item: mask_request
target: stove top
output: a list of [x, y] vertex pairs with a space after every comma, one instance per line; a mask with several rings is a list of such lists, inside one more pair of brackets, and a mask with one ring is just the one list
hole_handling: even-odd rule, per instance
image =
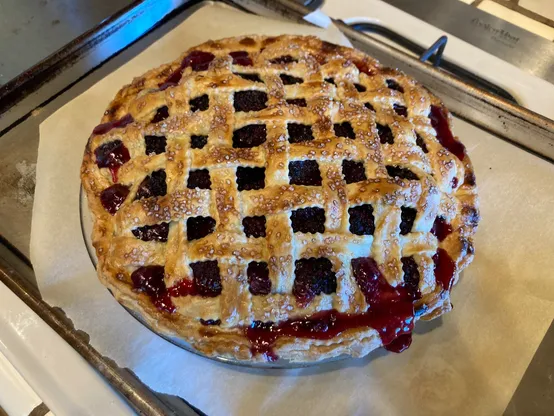
[[[479, 48], [510, 63], [527, 72], [554, 84], [554, 42], [542, 36], [538, 35], [463, 2], [459, 0], [427, 0], [423, 1], [403, 0], [384, 0], [385, 2], [398, 8]], [[495, 11], [495, 8], [486, 10]]]

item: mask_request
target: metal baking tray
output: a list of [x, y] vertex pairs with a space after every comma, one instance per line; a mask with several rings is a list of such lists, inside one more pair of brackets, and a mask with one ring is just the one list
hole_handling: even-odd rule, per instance
[[[0, 155], [0, 190], [14, 186], [6, 181], [13, 176], [15, 160], [36, 161], [38, 145], [38, 125], [52, 113], [186, 19], [201, 2], [192, 0], [160, 2], [156, 0], [144, 0], [136, 2], [69, 44], [13, 81], [0, 88], [0, 146], [9, 151]], [[129, 371], [121, 368], [91, 347], [86, 336], [76, 330], [64, 314], [43, 302], [37, 289], [28, 252], [32, 203], [22, 207], [17, 201], [8, 201], [4, 205], [0, 204], [0, 218], [6, 217], [11, 220], [0, 222], [0, 279], [89, 362], [134, 408], [138, 413], [147, 415], [192, 414], [202, 413], [177, 398], [152, 392]], [[376, 58], [386, 65], [398, 68], [417, 79], [438, 95], [457, 116], [491, 133], [549, 161], [554, 163], [554, 122], [548, 119], [475, 87], [380, 41], [359, 32], [340, 21], [333, 21], [357, 48]], [[292, 0], [224, 0], [237, 8], [278, 15], [288, 20], [306, 23], [302, 18], [320, 3], [308, 2], [299, 3]], [[32, 201], [32, 185], [27, 191]], [[164, 3], [166, 7], [160, 8], [159, 3]]]

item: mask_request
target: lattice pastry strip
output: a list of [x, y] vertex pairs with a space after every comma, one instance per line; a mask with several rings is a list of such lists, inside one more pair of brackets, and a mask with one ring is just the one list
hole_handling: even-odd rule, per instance
[[414, 320], [433, 318], [450, 309], [450, 289], [473, 256], [472, 236], [479, 220], [475, 178], [463, 145], [451, 135], [449, 114], [437, 98], [403, 73], [383, 67], [362, 53], [307, 37], [285, 36], [270, 38], [252, 36], [211, 41], [185, 52], [179, 60], [151, 71], [122, 88], [89, 139], [83, 162], [82, 179], [95, 220], [93, 239], [99, 260], [98, 275], [122, 304], [137, 311], [159, 331], [181, 336], [202, 352], [251, 360], [285, 358], [297, 360], [316, 360], [341, 354], [364, 355], [381, 344], [396, 352], [408, 347]]

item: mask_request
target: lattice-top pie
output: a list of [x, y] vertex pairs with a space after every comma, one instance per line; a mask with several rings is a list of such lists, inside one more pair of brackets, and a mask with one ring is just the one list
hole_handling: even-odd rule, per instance
[[451, 309], [450, 290], [474, 255], [472, 236], [479, 220], [475, 177], [464, 147], [450, 132], [451, 116], [442, 103], [414, 80], [353, 49], [333, 45], [313, 37], [289, 36], [271, 37], [252, 36], [207, 42], [191, 49], [175, 61], [148, 72], [120, 90], [89, 139], [82, 166], [82, 180], [94, 218], [93, 242], [98, 255], [98, 276], [122, 304], [139, 312], [157, 331], [182, 337], [203, 353], [252, 360], [284, 358], [297, 361], [318, 360], [342, 354], [361, 356], [380, 346], [399, 352], [409, 346], [415, 320], [434, 318]]

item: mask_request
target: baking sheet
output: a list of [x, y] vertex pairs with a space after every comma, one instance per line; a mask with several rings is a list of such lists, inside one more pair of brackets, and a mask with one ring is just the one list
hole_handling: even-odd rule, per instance
[[[549, 220], [554, 200], [554, 166], [459, 120], [455, 120], [454, 131], [463, 139], [474, 162], [481, 195], [482, 221], [476, 239], [476, 258], [453, 293], [454, 311], [443, 318], [417, 326], [412, 347], [400, 355], [377, 351], [365, 359], [326, 364], [321, 367], [291, 370], [252, 370], [218, 364], [186, 352], [157, 337], [127, 314], [97, 280], [81, 236], [79, 213], [79, 166], [88, 134], [97, 123], [105, 107], [121, 85], [152, 67], [172, 59], [185, 49], [208, 39], [247, 33], [314, 33], [317, 29], [272, 22], [217, 6], [210, 6], [202, 9], [155, 44], [54, 114], [41, 125], [36, 191], [31, 240], [31, 256], [43, 298], [51, 305], [62, 307], [77, 327], [91, 335], [91, 345], [123, 367], [129, 367], [154, 390], [179, 395], [208, 414], [370, 414], [398, 415], [467, 414], [500, 414], [505, 408], [554, 316], [554, 281], [550, 275], [549, 255], [554, 251], [554, 222]], [[334, 33], [326, 39], [337, 41]]]

